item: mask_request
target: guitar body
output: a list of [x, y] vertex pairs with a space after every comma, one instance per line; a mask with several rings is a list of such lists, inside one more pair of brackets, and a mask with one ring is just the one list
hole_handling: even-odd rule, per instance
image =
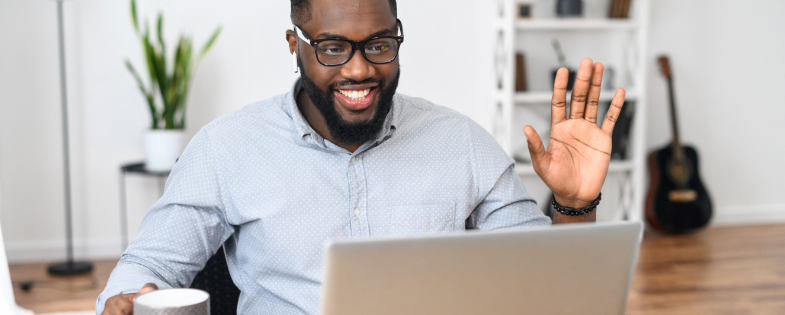
[[682, 146], [682, 162], [680, 163], [674, 160], [674, 151], [672, 145], [650, 153], [648, 160], [651, 182], [646, 204], [646, 217], [651, 226], [658, 230], [674, 233], [687, 233], [703, 227], [707, 225], [712, 215], [712, 205], [707, 191], [701, 181], [698, 171], [699, 167], [697, 153], [695, 149], [689, 146]]

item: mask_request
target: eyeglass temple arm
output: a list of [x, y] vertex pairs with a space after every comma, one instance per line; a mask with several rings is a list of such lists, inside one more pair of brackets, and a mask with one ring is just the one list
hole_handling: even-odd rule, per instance
[[296, 36], [310, 45], [312, 45], [311, 40], [307, 38], [304, 34], [300, 29], [300, 28], [295, 25], [293, 25], [294, 33], [295, 31]]

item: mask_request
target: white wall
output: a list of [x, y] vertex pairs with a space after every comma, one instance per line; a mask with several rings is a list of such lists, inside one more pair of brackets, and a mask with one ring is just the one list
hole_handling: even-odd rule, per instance
[[[774, 120], [784, 115], [776, 87], [785, 83], [785, 38], [777, 34], [785, 25], [777, 14], [785, 9], [784, 2], [692, 1], [652, 0], [651, 61], [657, 52], [669, 52], [672, 58], [684, 140], [696, 145], [702, 156], [702, 171], [715, 203], [718, 222], [785, 220], [785, 204], [777, 196], [783, 174], [783, 126]], [[35, 0], [0, 0], [0, 190], [4, 192], [0, 215], [10, 261], [52, 260], [64, 257], [63, 205], [55, 12], [54, 2]], [[119, 255], [118, 168], [121, 163], [143, 159], [141, 136], [149, 122], [144, 103], [122, 62], [126, 56], [139, 65], [142, 57], [130, 25], [127, 1], [67, 0], [66, 8], [76, 248], [78, 257], [110, 257]], [[200, 45], [218, 23], [225, 31], [196, 74], [188, 109], [188, 131], [191, 135], [208, 122], [248, 103], [286, 92], [292, 80], [290, 59], [283, 31], [289, 27], [288, 1], [138, 0], [143, 17], [164, 9], [169, 42], [182, 30], [192, 34]], [[401, 56], [402, 76], [399, 91], [452, 107], [489, 127], [491, 119], [485, 101], [489, 99], [492, 80], [492, 42], [491, 20], [496, 1], [480, 0], [442, 1], [432, 0], [399, 0], [399, 16], [405, 25], [406, 37]], [[664, 86], [655, 68], [651, 68], [648, 143], [652, 149], [669, 140]], [[132, 228], [158, 194], [155, 180], [130, 176], [127, 184]], [[444, 56], [431, 53], [435, 36], [452, 36], [477, 40], [461, 47], [458, 54]]]
[[[14, 248], [23, 248], [32, 245], [36, 247], [52, 249], [65, 248], [58, 240], [64, 235], [62, 201], [62, 169], [59, 124], [59, 102], [56, 44], [56, 28], [54, 3], [46, 1], [7, 1], [0, 1], [0, 98], [0, 189], [4, 194], [0, 211], [9, 259], [14, 260]], [[77, 126], [73, 140], [75, 147], [80, 149], [81, 143]], [[81, 150], [77, 149], [75, 166], [81, 166]], [[77, 196], [84, 190], [77, 189]], [[76, 79], [73, 71], [70, 79]], [[76, 180], [81, 179], [78, 171]], [[57, 254], [64, 255], [64, 250]]]
[[650, 33], [651, 68], [649, 82], [648, 125], [647, 142], [652, 149], [665, 144], [671, 138], [665, 84], [655, 64], [657, 54], [666, 52], [671, 58], [682, 138], [696, 147], [700, 154], [702, 175], [715, 204], [715, 223], [785, 222], [785, 202], [782, 197], [785, 175], [785, 127], [781, 120], [785, 115], [785, 104], [782, 93], [785, 82], [785, 21], [781, 18], [785, 9], [785, 1], [709, 1], [657, 0], [652, 2]]

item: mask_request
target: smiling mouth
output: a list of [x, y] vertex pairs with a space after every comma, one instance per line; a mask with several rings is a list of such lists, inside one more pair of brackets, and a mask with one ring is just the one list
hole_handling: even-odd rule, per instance
[[370, 93], [372, 89], [368, 88], [369, 89], [357, 90], [337, 90], [339, 93], [354, 101], [359, 101], [365, 99]]
[[377, 92], [378, 86], [370, 87], [362, 89], [335, 89], [334, 92], [339, 104], [341, 104], [346, 109], [353, 111], [363, 111], [370, 108]]

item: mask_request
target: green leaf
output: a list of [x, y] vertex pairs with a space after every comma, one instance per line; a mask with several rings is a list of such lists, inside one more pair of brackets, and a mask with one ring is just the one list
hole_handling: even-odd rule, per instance
[[220, 34], [222, 30], [222, 26], [218, 26], [210, 38], [202, 49], [199, 55], [198, 59], [202, 59], [204, 56], [210, 49]]
[[145, 97], [148, 104], [149, 109], [151, 113], [152, 120], [152, 124], [151, 129], [157, 129], [158, 121], [158, 115], [153, 96], [148, 90], [145, 86], [141, 78], [141, 77], [130, 62], [129, 59], [125, 61], [126, 66], [133, 76], [137, 83], [140, 90]]
[[180, 41], [178, 44], [175, 52], [172, 78], [171, 82], [172, 86], [178, 86], [182, 80], [184, 75], [183, 62], [183, 54], [184, 38], [181, 37]]
[[[163, 17], [162, 13], [159, 13], [157, 21], [157, 25], [156, 27], [158, 42], [160, 46], [160, 53], [165, 56], [166, 52], [166, 47], [165, 42], [163, 36]], [[167, 69], [165, 57], [161, 61], [161, 65], [162, 69], [166, 70]]]
[[140, 76], [128, 59], [125, 62], [126, 66], [136, 81], [142, 93], [146, 95], [149, 94]]
[[[156, 50], [152, 43], [147, 42], [148, 61], [150, 65], [151, 72], [151, 77], [154, 77], [155, 83], [153, 83], [158, 85], [158, 89], [162, 94], [166, 92], [168, 85], [168, 81], [166, 77], [165, 69], [163, 67], [163, 57], [160, 52]], [[163, 104], [166, 106], [166, 103]]]
[[152, 86], [151, 91], [153, 93], [158, 84], [157, 70], [154, 65], [155, 61], [155, 53], [150, 43], [149, 36], [149, 29], [145, 28], [145, 32], [142, 38], [142, 42], [145, 55], [145, 59], [147, 64], [148, 74], [151, 80], [151, 84]]
[[137, 12], [135, 0], [131, 0], [131, 12], [132, 22], [135, 30], [138, 35], [139, 33], [139, 29], [138, 25]]

